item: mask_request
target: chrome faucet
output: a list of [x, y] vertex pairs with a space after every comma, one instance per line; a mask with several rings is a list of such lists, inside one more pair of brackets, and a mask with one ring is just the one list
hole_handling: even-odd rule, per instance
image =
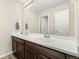
[[49, 38], [50, 36], [48, 34], [44, 34], [44, 38]]

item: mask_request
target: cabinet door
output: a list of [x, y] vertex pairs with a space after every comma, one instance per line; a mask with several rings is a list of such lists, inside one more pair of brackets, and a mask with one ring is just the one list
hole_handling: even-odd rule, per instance
[[36, 52], [33, 50], [27, 47], [25, 47], [25, 59], [36, 59]]
[[24, 46], [21, 44], [17, 42], [16, 46], [17, 44], [16, 48], [17, 56], [19, 59], [24, 59]]
[[79, 58], [67, 55], [67, 59], [79, 59]]
[[79, 58], [73, 57], [69, 57], [69, 59], [77, 59]]
[[41, 54], [36, 54], [38, 55], [37, 58], [38, 59], [51, 59]]
[[16, 57], [16, 42], [13, 38], [12, 41], [12, 51], [15, 53], [13, 53]]

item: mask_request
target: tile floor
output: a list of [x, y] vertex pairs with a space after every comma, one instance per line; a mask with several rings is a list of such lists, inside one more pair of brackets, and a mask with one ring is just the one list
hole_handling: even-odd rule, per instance
[[7, 56], [3, 58], [0, 59], [17, 59], [14, 55], [10, 55], [8, 56]]

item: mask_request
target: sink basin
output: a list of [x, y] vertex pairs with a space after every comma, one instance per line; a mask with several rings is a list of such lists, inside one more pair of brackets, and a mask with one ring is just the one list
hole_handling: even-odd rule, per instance
[[55, 40], [51, 38], [38, 38], [40, 42], [41, 41], [45, 43], [50, 43], [55, 42]]

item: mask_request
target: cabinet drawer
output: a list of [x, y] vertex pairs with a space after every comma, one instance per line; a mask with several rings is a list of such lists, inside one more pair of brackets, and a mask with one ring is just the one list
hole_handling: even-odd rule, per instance
[[24, 40], [16, 37], [12, 37], [12, 39], [22, 44], [24, 44]]
[[46, 56], [51, 58], [52, 59], [52, 58], [57, 59], [65, 59], [65, 54], [55, 51], [51, 49], [49, 49], [40, 45], [39, 45], [26, 41], [25, 43], [25, 47], [26, 46], [38, 52], [39, 53], [40, 53]]

